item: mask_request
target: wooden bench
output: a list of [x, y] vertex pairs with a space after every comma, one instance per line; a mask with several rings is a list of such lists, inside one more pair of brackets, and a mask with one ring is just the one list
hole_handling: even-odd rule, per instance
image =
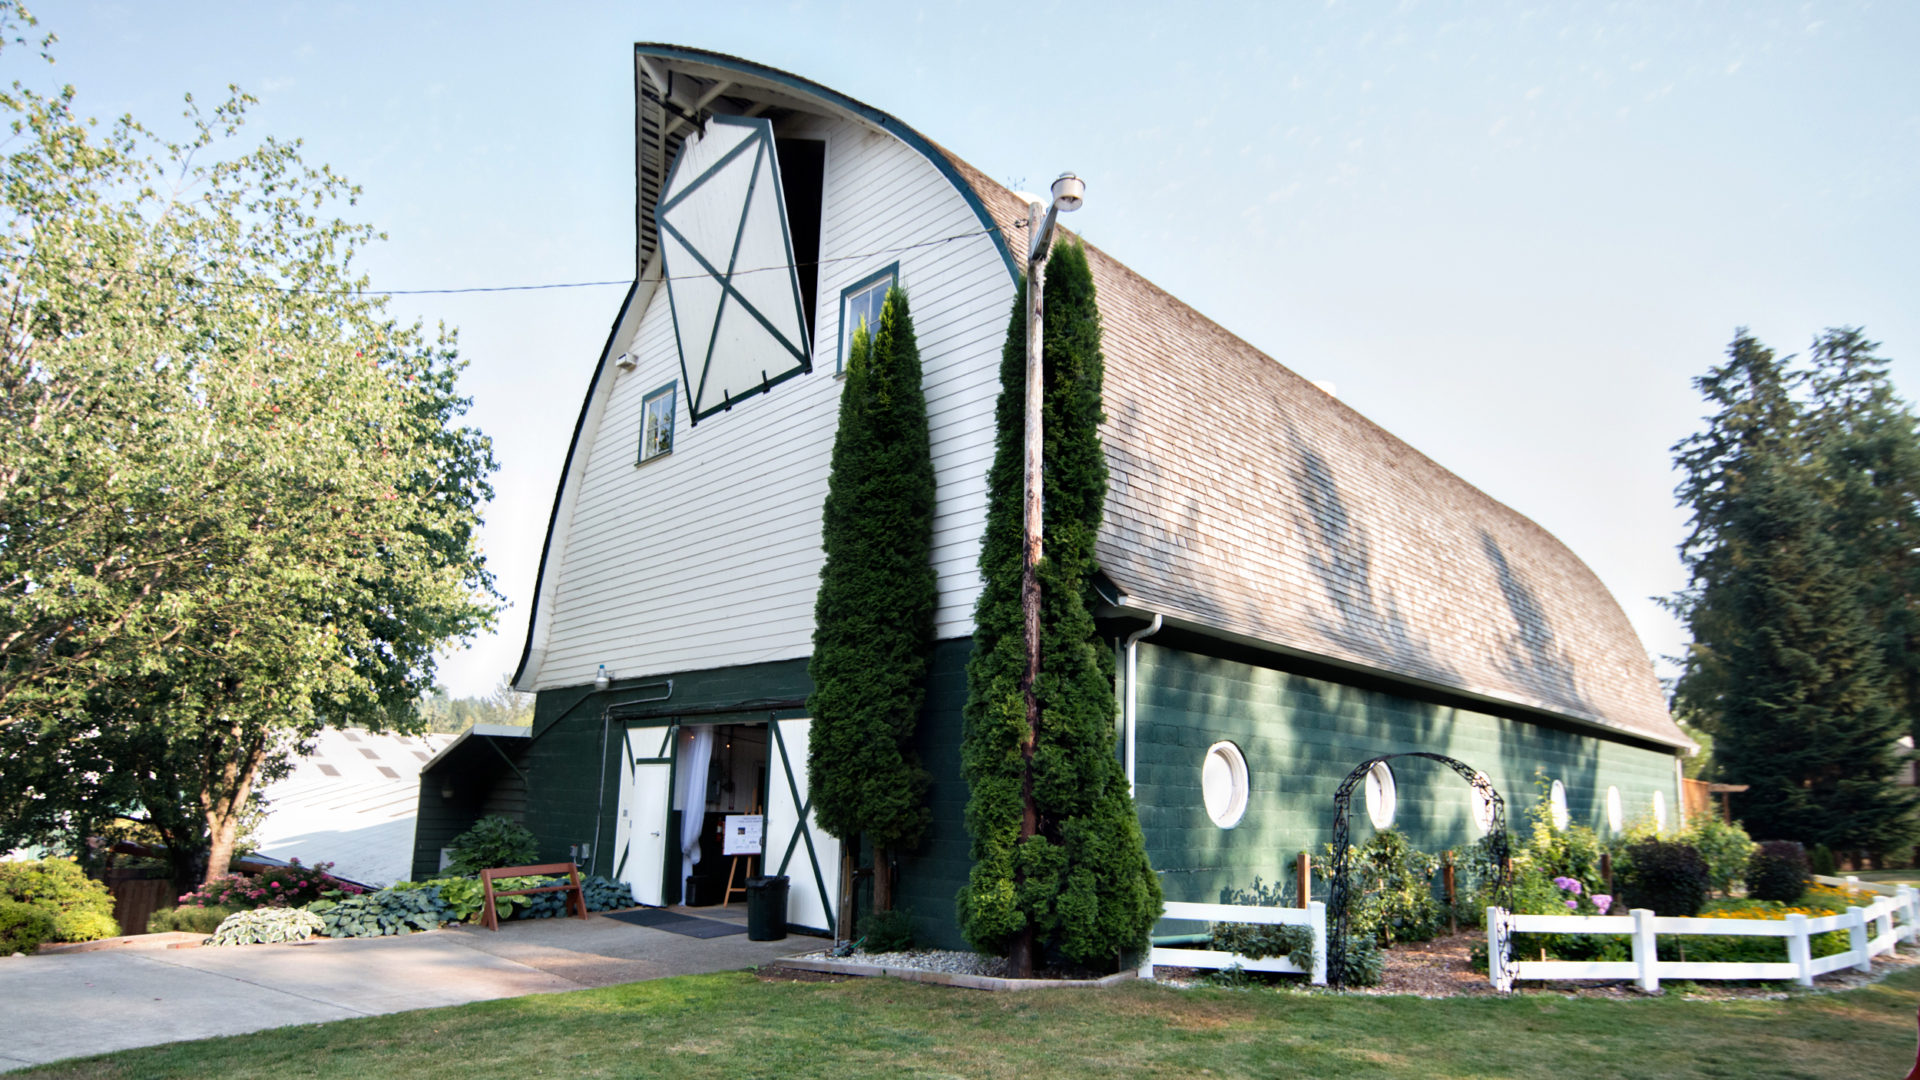
[[[498, 919], [495, 902], [496, 897], [558, 892], [567, 893], [566, 906], [583, 919], [590, 919], [577, 867], [573, 862], [486, 869], [481, 872], [483, 891], [482, 924], [492, 930], [498, 931]], [[495, 890], [494, 879], [528, 876], [549, 876], [562, 873], [569, 874], [569, 883], [510, 890]]]

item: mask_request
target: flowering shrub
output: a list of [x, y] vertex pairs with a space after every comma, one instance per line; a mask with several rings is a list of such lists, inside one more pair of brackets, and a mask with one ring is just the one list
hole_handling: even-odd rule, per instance
[[339, 880], [326, 873], [334, 865], [328, 861], [306, 868], [293, 859], [291, 866], [273, 868], [254, 877], [236, 873], [223, 875], [178, 899], [181, 906], [198, 907], [219, 906], [242, 910], [264, 907], [298, 907], [332, 895], [356, 896], [366, 890]]

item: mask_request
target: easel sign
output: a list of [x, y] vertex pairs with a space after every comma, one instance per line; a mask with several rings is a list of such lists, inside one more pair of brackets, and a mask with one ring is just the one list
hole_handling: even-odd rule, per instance
[[764, 814], [745, 815], [727, 815], [724, 819], [723, 856], [761, 855], [764, 824]]

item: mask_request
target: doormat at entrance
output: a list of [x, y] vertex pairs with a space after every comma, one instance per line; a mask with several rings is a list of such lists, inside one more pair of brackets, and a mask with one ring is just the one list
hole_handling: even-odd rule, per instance
[[702, 939], [747, 933], [745, 926], [686, 915], [661, 909], [642, 908], [636, 910], [604, 913], [604, 917], [636, 925]]

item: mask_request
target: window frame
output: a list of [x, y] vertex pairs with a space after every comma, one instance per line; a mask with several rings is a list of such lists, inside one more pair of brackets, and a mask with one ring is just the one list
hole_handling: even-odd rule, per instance
[[[876, 285], [884, 281], [890, 282], [890, 287], [898, 287], [900, 277], [900, 263], [896, 261], [861, 278], [841, 290], [839, 304], [838, 340], [836, 362], [836, 376], [845, 375], [853, 328], [848, 321], [848, 303], [854, 296], [869, 291]], [[886, 293], [882, 292], [882, 307]]]
[[[674, 380], [643, 394], [640, 413], [641, 426], [636, 466], [672, 454], [674, 446], [677, 411], [677, 396], [678, 380]], [[666, 420], [667, 439], [665, 447], [649, 451], [648, 424], [654, 404], [663, 398], [667, 399]]]

